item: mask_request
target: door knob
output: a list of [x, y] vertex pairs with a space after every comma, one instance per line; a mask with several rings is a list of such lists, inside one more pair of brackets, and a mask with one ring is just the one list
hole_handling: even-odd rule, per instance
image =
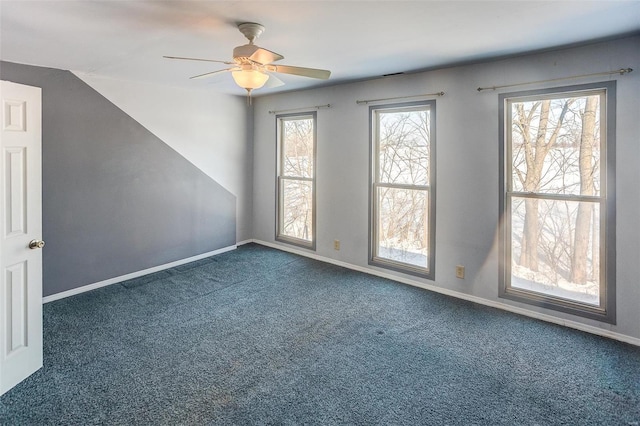
[[35, 240], [30, 241], [29, 246], [30, 249], [40, 249], [44, 247], [45, 246], [45, 242], [41, 240], [37, 240], [33, 239]]

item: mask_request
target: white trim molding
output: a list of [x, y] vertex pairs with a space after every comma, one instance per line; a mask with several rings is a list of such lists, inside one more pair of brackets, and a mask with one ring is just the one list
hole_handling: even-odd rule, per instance
[[329, 258], [305, 251], [260, 240], [254, 240], [244, 242], [252, 242], [283, 251], [289, 252], [346, 268], [413, 286], [491, 307], [571, 328], [631, 344], [636, 346], [640, 346], [640, 339], [630, 336], [604, 329], [570, 320], [564, 319], [514, 306], [447, 289], [424, 283], [408, 278], [402, 277], [333, 259]]
[[47, 296], [43, 298], [43, 304], [96, 289], [102, 287], [114, 284], [202, 259], [234, 250], [239, 246], [250, 243], [254, 243], [321, 261], [405, 284], [491, 307], [571, 328], [631, 344], [640, 347], [640, 339], [570, 320], [563, 319], [498, 302], [424, 283], [411, 279], [394, 275], [322, 256], [302, 250], [255, 239], [247, 239], [230, 246], [184, 259], [117, 277]]
[[62, 292], [47, 296], [43, 298], [43, 304], [75, 295], [103, 287], [146, 275], [168, 269], [185, 264], [230, 251], [235, 250], [238, 245], [252, 242], [247, 240], [241, 243], [205, 253], [165, 264], [139, 271], [91, 284], [86, 285]]

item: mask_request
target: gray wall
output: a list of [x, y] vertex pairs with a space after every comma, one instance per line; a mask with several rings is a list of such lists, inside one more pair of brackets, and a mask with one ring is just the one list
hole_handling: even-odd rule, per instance
[[0, 79], [43, 88], [43, 237], [46, 242], [43, 257], [45, 296], [233, 245], [236, 241], [236, 198], [125, 113], [71, 73], [66, 71], [1, 62]]
[[244, 94], [230, 95], [217, 93], [214, 88], [187, 88], [113, 79], [93, 74], [73, 73], [158, 137], [166, 144], [230, 192], [236, 197], [236, 237], [238, 242], [252, 238], [252, 170], [253, 154], [250, 130], [253, 124]]
[[[368, 225], [369, 127], [368, 106], [356, 104], [356, 100], [362, 100], [414, 95], [444, 91], [446, 96], [436, 98], [437, 122], [436, 274], [435, 282], [384, 270], [386, 273], [497, 303], [573, 321], [634, 337], [640, 338], [640, 214], [640, 76], [640, 36], [590, 45], [494, 61], [318, 89], [259, 97], [254, 102], [254, 238], [276, 245], [285, 246], [275, 240], [275, 148], [275, 117], [267, 111], [331, 104], [331, 108], [318, 110], [317, 173], [317, 255], [374, 271], [383, 271], [367, 263]], [[610, 79], [617, 79], [616, 167], [617, 207], [617, 326], [611, 325], [498, 298], [498, 267], [497, 234], [499, 221], [498, 190], [498, 97], [500, 93], [547, 87], [563, 86]], [[600, 72], [627, 67], [637, 70], [629, 75], [585, 78], [482, 92], [475, 90], [480, 87], [535, 81]], [[455, 265], [466, 265], [466, 279], [455, 278]], [[333, 250], [333, 239], [341, 240], [341, 251]]]

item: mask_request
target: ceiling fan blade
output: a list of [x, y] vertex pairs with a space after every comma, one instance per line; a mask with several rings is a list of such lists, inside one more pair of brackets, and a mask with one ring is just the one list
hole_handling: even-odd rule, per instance
[[231, 65], [235, 65], [235, 63], [233, 62], [216, 60], [206, 59], [195, 58], [185, 57], [165, 56], [162, 57], [164, 58], [171, 59], [186, 60], [199, 61], [210, 62], [221, 63]]
[[273, 74], [269, 73], [269, 78], [266, 82], [264, 87], [268, 88], [272, 88], [281, 86], [285, 84], [285, 83]]
[[270, 65], [266, 67], [268, 71], [276, 72], [280, 73], [296, 75], [313, 78], [322, 79], [328, 79], [331, 73], [330, 71], [326, 70], [300, 67], [283, 65]]
[[235, 68], [227, 68], [229, 69], [224, 69], [206, 73], [190, 77], [189, 79], [197, 79], [204, 78], [215, 75], [216, 74], [226, 72], [235, 70]]
[[253, 54], [249, 58], [250, 60], [264, 65], [269, 64], [283, 59], [285, 58], [281, 55], [263, 48], [257, 48]]

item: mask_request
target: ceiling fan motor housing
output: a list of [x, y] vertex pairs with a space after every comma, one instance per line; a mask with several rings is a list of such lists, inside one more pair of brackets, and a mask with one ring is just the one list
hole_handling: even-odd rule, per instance
[[242, 63], [254, 54], [259, 48], [258, 46], [251, 44], [248, 44], [236, 47], [235, 47], [233, 51], [233, 55], [234, 61]]

